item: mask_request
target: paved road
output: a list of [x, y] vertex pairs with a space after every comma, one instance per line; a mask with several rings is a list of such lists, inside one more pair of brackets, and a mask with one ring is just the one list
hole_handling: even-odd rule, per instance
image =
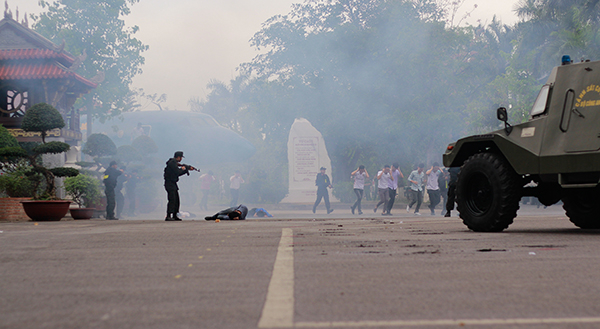
[[600, 232], [579, 230], [568, 221], [558, 207], [545, 210], [525, 208], [512, 226], [503, 233], [483, 234], [468, 231], [457, 218], [417, 217], [404, 213], [394, 217], [351, 218], [316, 216], [225, 222], [187, 221], [175, 223], [152, 220], [118, 221], [64, 221], [52, 223], [0, 223], [0, 328], [324, 328], [451, 328], [455, 327], [498, 328], [600, 328]]

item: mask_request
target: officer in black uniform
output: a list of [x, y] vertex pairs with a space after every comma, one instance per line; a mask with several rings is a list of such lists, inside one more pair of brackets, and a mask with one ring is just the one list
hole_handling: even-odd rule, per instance
[[173, 157], [166, 162], [166, 166], [164, 170], [165, 190], [167, 191], [168, 199], [166, 221], [182, 221], [177, 215], [179, 213], [180, 201], [177, 183], [180, 175], [189, 174], [189, 170], [193, 170], [196, 168], [183, 166], [178, 163], [184, 158], [182, 151], [176, 151]]
[[444, 217], [451, 217], [451, 212], [454, 208], [456, 193], [456, 186], [458, 175], [460, 171], [460, 167], [452, 167], [448, 169], [450, 177], [448, 184], [448, 198], [446, 204], [446, 209], [447, 211]]
[[313, 206], [313, 213], [315, 213], [317, 207], [320, 203], [323, 198], [327, 209], [327, 215], [334, 211], [330, 208], [329, 195], [327, 188], [332, 188], [332, 186], [329, 178], [326, 174], [326, 168], [320, 167], [320, 173], [316, 177], [315, 184], [317, 187], [317, 198]]
[[112, 161], [107, 169], [104, 173], [104, 179], [103, 181], [105, 185], [105, 193], [107, 201], [106, 212], [106, 220], [117, 220], [114, 213], [115, 207], [115, 188], [117, 184], [117, 178], [122, 174], [122, 170], [117, 170], [117, 163], [114, 161]]

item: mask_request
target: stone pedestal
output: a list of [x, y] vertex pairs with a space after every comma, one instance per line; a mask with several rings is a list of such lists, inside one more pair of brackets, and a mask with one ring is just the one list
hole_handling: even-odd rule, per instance
[[[288, 142], [289, 191], [288, 196], [281, 201], [283, 203], [311, 203], [315, 201], [316, 197], [316, 192], [315, 179], [321, 166], [327, 168], [327, 175], [332, 178], [331, 162], [327, 152], [323, 138], [320, 132], [312, 126], [308, 120], [301, 118], [295, 120], [290, 130]], [[330, 200], [334, 201], [335, 199], [330, 193]]]

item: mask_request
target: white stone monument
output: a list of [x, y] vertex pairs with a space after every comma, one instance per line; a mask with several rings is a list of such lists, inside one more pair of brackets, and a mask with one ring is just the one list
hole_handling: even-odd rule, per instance
[[[289, 194], [280, 202], [285, 203], [313, 203], [316, 198], [316, 191], [315, 180], [320, 168], [323, 167], [327, 168], [327, 175], [332, 178], [331, 162], [326, 149], [325, 143], [321, 134], [309, 121], [303, 118], [298, 118], [294, 122], [290, 130], [288, 142], [289, 191]], [[330, 200], [336, 200], [331, 194], [330, 189]]]

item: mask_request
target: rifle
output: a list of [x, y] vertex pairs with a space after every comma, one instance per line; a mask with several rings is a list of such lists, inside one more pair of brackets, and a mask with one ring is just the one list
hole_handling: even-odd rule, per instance
[[[200, 172], [200, 169], [197, 168], [191, 165], [185, 164], [178, 164], [179, 167], [183, 167], [184, 165], [186, 167], [188, 171], [195, 171]], [[189, 173], [188, 174], [189, 176]]]

